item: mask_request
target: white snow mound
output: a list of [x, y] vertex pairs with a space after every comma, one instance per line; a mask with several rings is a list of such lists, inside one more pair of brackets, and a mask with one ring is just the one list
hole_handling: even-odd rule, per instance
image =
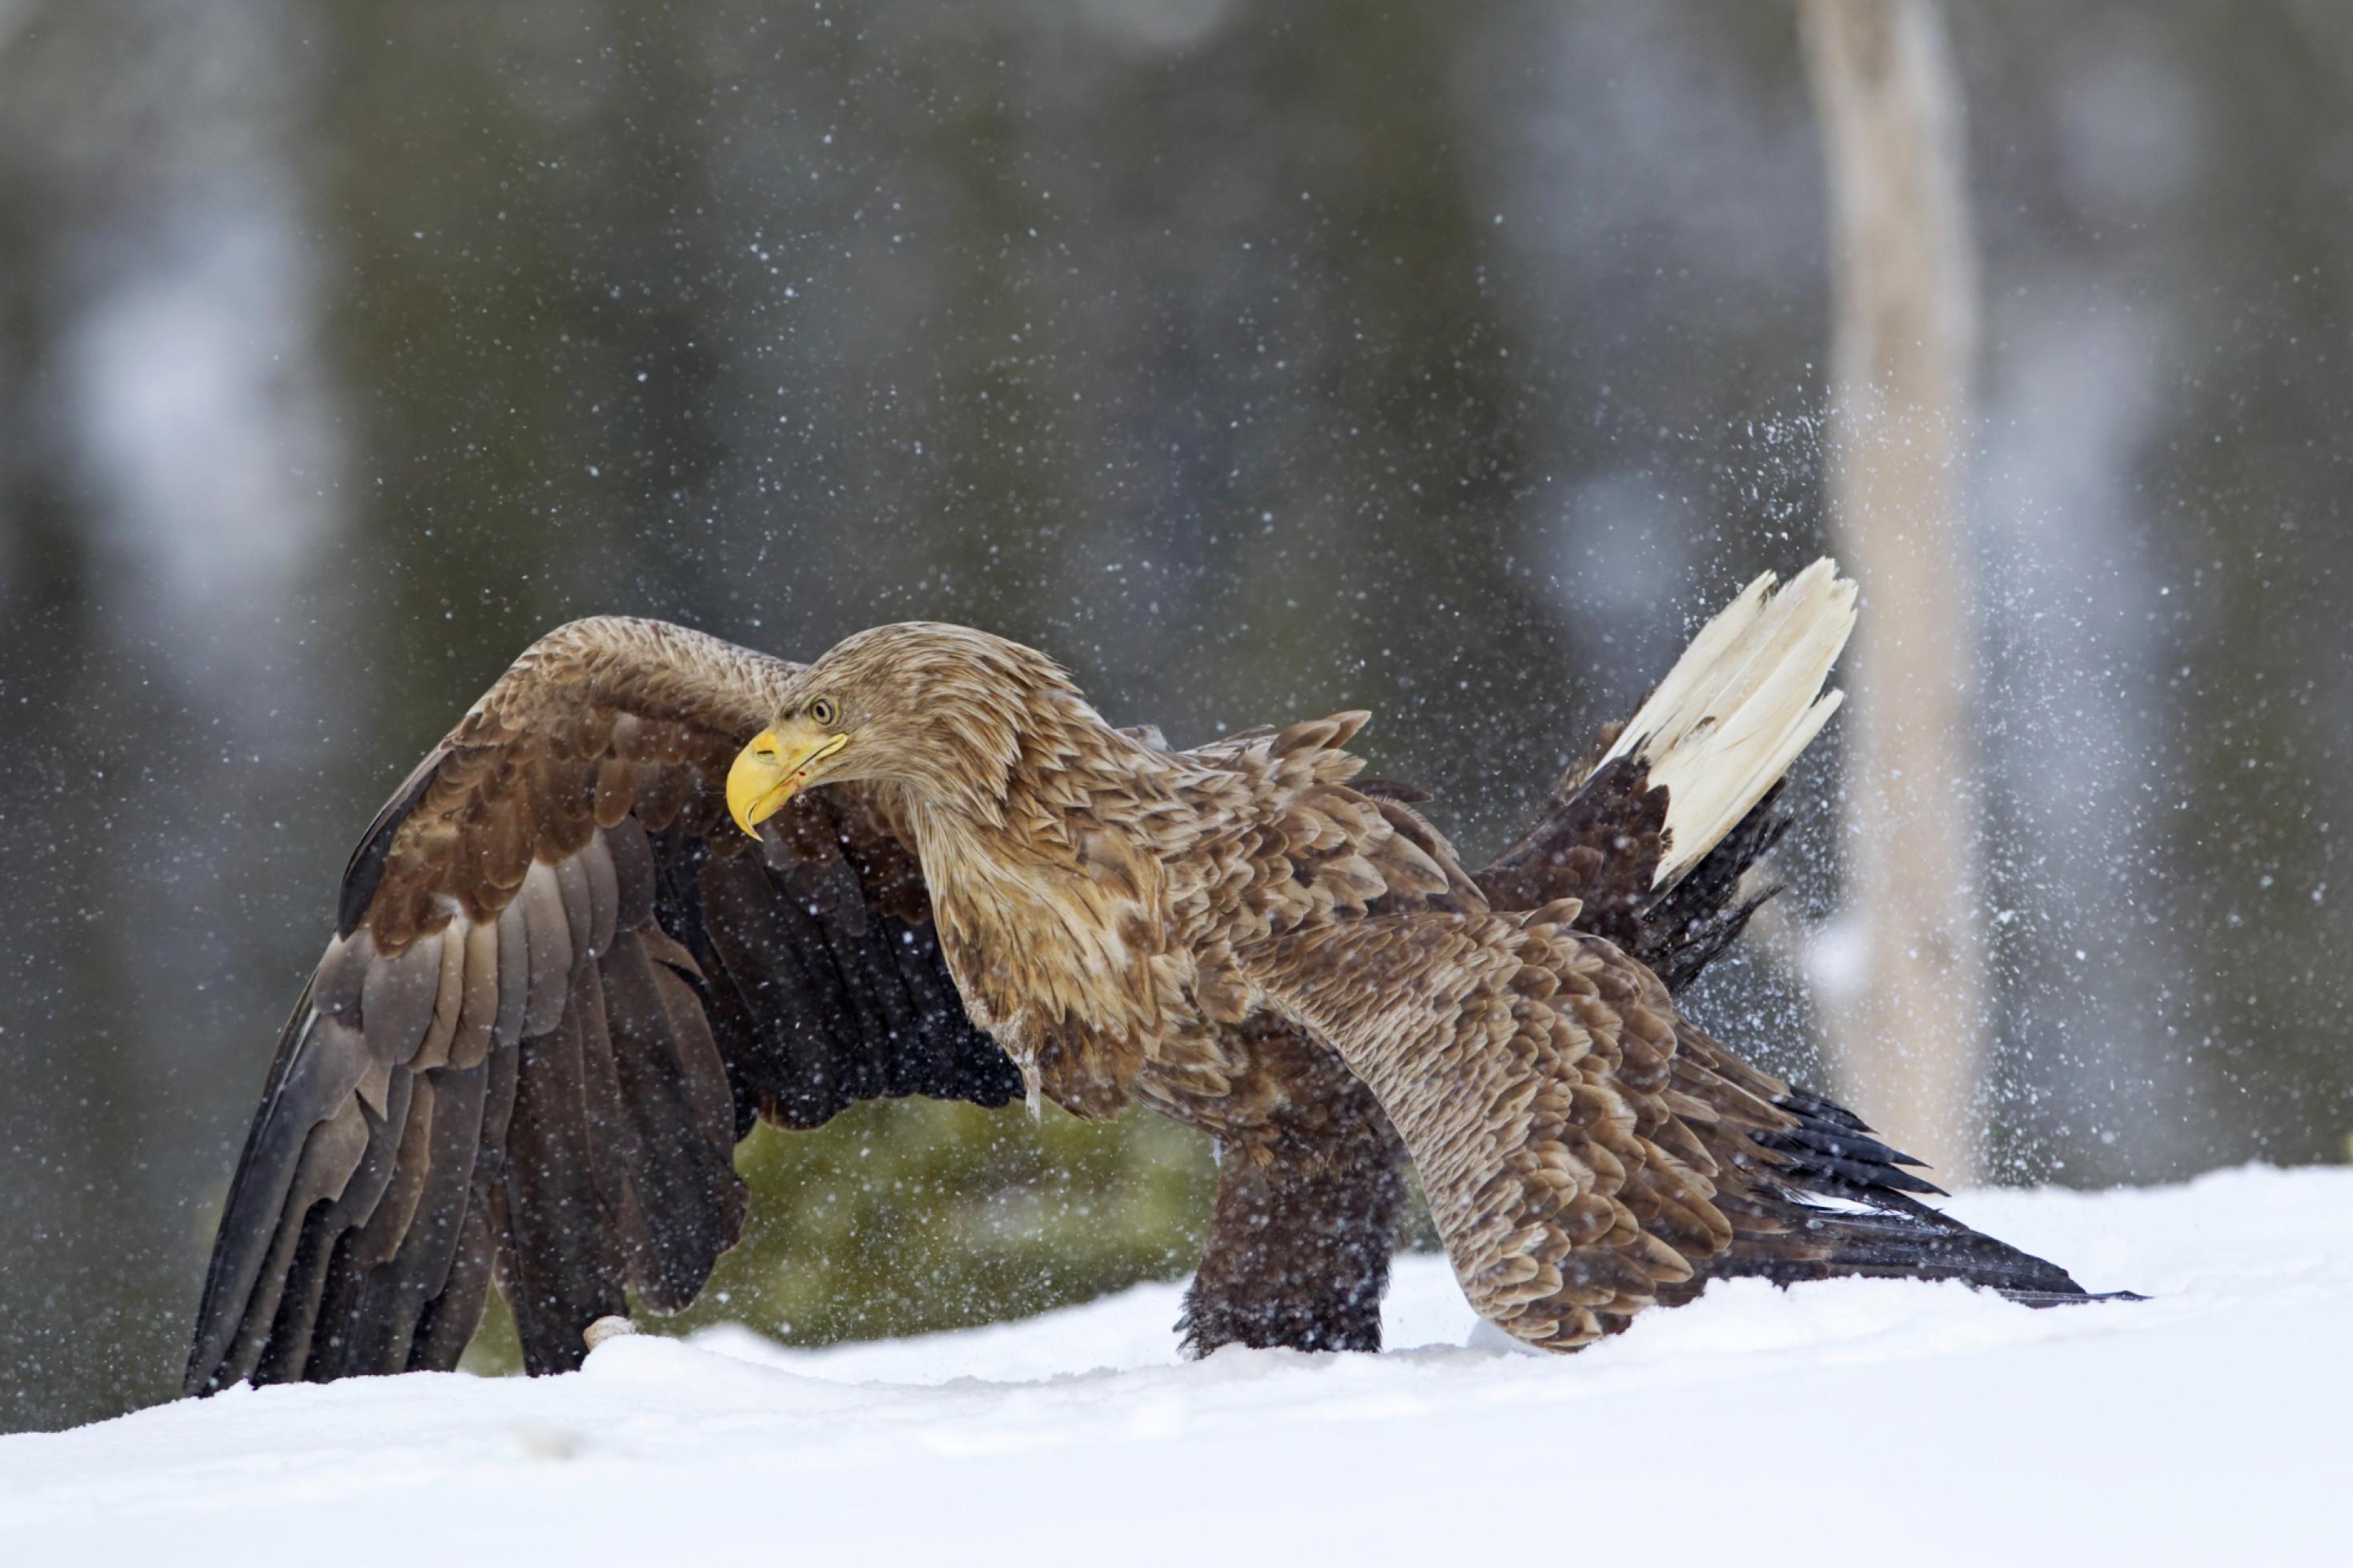
[[1786, 1290], [1739, 1281], [1573, 1357], [1541, 1357], [1491, 1349], [1439, 1258], [1402, 1258], [1387, 1313], [1389, 1352], [1377, 1357], [1237, 1351], [1181, 1363], [1171, 1333], [1181, 1286], [1149, 1285], [1080, 1308], [967, 1332], [795, 1352], [734, 1329], [685, 1342], [637, 1334], [604, 1342], [578, 1375], [533, 1381], [425, 1375], [224, 1393], [64, 1433], [0, 1436], [0, 1559], [12, 1563], [712, 1563], [1283, 1562], [1681, 1562], [1735, 1552], [1741, 1563], [2343, 1561], [2353, 1425], [2353, 1170], [2248, 1168], [2165, 1189], [1971, 1193], [1953, 1205], [1972, 1224], [2068, 1265], [2091, 1289], [2138, 1289], [2153, 1300], [2034, 1312], [1957, 1286], [1843, 1280]]

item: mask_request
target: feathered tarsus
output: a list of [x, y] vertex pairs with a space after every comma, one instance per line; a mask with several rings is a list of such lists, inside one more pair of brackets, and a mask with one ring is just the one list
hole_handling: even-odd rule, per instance
[[[1923, 1184], [1847, 1113], [1747, 1068], [1682, 1021], [1668, 995], [1732, 938], [1754, 906], [1739, 879], [1785, 824], [1773, 797], [1852, 608], [1826, 563], [1776, 594], [1763, 578], [1701, 637], [1728, 630], [1691, 681], [1779, 732], [1744, 740], [1736, 786], [1708, 763], [1716, 726], [1684, 710], [1563, 783], [1525, 839], [1475, 879], [1410, 806], [1415, 792], [1356, 778], [1352, 715], [1177, 753], [1103, 723], [1042, 655], [956, 627], [892, 627], [852, 640], [807, 670], [664, 624], [607, 618], [566, 626], [532, 647], [387, 803], [347, 868], [335, 938], [286, 1030], [224, 1214], [186, 1374], [189, 1387], [453, 1365], [495, 1279], [512, 1307], [533, 1371], [576, 1365], [586, 1325], [629, 1299], [667, 1310], [691, 1299], [739, 1226], [744, 1198], [728, 1152], [758, 1116], [805, 1128], [860, 1099], [919, 1092], [999, 1105], [1030, 1089], [1083, 1114], [1109, 1115], [1134, 1098], [1214, 1133], [1222, 1147], [1218, 1211], [1187, 1306], [1187, 1342], [1374, 1349], [1409, 1144], [1473, 1301], [1524, 1338], [1566, 1347], [1719, 1274], [1929, 1273], [2060, 1296], [2067, 1277], [1910, 1202]], [[765, 820], [759, 847], [725, 825], [730, 771]], [[1681, 769], [1703, 811], [1649, 783]], [[1862, 1200], [1865, 1213], [1817, 1211], [1807, 1193]]]

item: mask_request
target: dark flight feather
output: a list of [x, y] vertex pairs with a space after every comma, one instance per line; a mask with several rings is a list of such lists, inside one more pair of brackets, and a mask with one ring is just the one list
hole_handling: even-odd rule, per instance
[[791, 667], [657, 622], [577, 623], [538, 643], [385, 802], [351, 857], [338, 898], [336, 935], [282, 1036], [225, 1206], [186, 1368], [186, 1388], [451, 1367], [470, 1338], [494, 1278], [508, 1295], [532, 1372], [577, 1365], [586, 1323], [638, 1298], [658, 1310], [686, 1305], [739, 1231], [745, 1200], [732, 1149], [764, 1108], [791, 1126], [812, 1126], [861, 1099], [918, 1092], [1001, 1106], [1020, 1092], [1019, 1078], [996, 1044], [971, 1026], [945, 973], [911, 858], [879, 814], [849, 802], [805, 801], [777, 824], [765, 853], [725, 822], [718, 783], [735, 750], [773, 716], [764, 699]]

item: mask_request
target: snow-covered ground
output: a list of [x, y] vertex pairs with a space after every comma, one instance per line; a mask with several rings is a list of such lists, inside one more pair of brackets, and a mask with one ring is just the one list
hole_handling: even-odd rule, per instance
[[1685, 1563], [1729, 1552], [1746, 1563], [2348, 1562], [2353, 1555], [2353, 1169], [2242, 1170], [2162, 1190], [1969, 1194], [1955, 1209], [1988, 1230], [2069, 1264], [2088, 1287], [2146, 1290], [2153, 1300], [2036, 1313], [1956, 1286], [1839, 1281], [1783, 1292], [1743, 1281], [1576, 1356], [1552, 1359], [1465, 1346], [1475, 1324], [1439, 1259], [1401, 1258], [1381, 1357], [1229, 1352], [1187, 1365], [1172, 1352], [1178, 1286], [1156, 1285], [1027, 1321], [914, 1340], [791, 1352], [736, 1331], [682, 1343], [643, 1335], [606, 1343], [576, 1376], [533, 1381], [426, 1375], [223, 1394], [66, 1433], [0, 1437], [0, 1561], [10, 1563], [955, 1563], [1329, 1562]]

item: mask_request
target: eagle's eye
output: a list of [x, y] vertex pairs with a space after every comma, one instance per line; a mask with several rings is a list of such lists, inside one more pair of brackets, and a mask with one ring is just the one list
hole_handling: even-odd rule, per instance
[[830, 728], [839, 720], [839, 709], [835, 700], [825, 696], [814, 700], [808, 704], [807, 713], [810, 720], [820, 726]]

